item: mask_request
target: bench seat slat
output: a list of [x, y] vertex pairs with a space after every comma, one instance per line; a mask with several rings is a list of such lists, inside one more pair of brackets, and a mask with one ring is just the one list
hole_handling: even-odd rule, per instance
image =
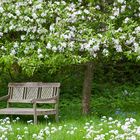
[[[9, 99], [8, 102], [11, 103], [34, 103], [32, 102], [33, 100], [32, 99], [28, 100], [27, 99], [25, 100], [17, 100]], [[38, 103], [47, 103], [50, 104], [48, 103], [52, 104], [56, 103], [56, 100], [54, 99], [46, 101], [42, 99], [43, 100], [39, 100], [35, 102]]]
[[10, 99], [7, 101], [10, 103], [31, 103], [32, 99], [26, 100], [28, 99], [23, 100], [25, 99], [21, 100], [18, 100]]
[[[15, 115], [33, 115], [34, 113], [34, 109], [32, 108], [3, 108], [5, 109], [0, 109], [0, 114], [4, 114]], [[52, 114], [56, 114], [56, 110], [54, 109], [43, 109], [37, 108], [36, 111], [37, 115], [43, 115], [48, 114], [46, 115]]]

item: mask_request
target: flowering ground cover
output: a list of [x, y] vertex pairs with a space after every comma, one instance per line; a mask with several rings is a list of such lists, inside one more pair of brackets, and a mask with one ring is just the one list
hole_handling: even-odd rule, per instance
[[37, 125], [33, 125], [32, 120], [26, 121], [28, 122], [22, 121], [18, 116], [16, 119], [12, 120], [8, 117], [4, 118], [5, 119], [0, 119], [0, 140], [30, 140], [80, 140], [84, 139], [93, 140], [136, 140], [140, 139], [140, 121], [136, 119], [132, 118], [122, 118], [114, 119], [111, 117], [102, 116], [100, 119], [95, 117], [85, 118], [77, 120], [70, 121], [68, 120], [67, 122], [63, 121], [58, 123], [53, 123], [49, 122], [41, 123]]

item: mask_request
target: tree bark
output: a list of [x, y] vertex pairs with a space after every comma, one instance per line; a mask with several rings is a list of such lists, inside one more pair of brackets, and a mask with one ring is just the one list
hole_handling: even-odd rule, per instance
[[82, 105], [82, 112], [85, 116], [86, 115], [90, 113], [90, 104], [91, 94], [92, 86], [93, 74], [93, 70], [94, 64], [92, 62], [88, 62], [86, 65], [85, 74], [83, 86], [83, 90]]

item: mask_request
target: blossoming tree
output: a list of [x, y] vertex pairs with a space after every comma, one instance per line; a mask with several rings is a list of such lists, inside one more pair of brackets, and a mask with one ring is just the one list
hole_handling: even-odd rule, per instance
[[140, 57], [140, 12], [140, 0], [131, 0], [127, 1], [123, 0], [103, 0], [91, 2], [87, 2], [80, 0], [73, 2], [47, 0], [28, 0], [24, 1], [18, 0], [0, 0], [0, 64], [10, 68], [15, 63], [22, 67], [22, 68], [27, 74], [31, 74], [41, 66], [46, 65], [55, 68], [66, 65], [77, 64], [85, 64], [86, 68], [85, 73], [85, 78], [83, 92], [83, 113], [87, 114], [89, 111], [89, 103], [91, 92], [91, 85], [93, 74], [93, 65], [100, 57], [103, 60], [117, 60], [126, 58], [136, 60], [134, 61], [139, 61]]

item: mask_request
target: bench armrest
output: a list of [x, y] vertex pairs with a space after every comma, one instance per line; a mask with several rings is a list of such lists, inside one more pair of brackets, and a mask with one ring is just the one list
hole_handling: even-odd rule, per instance
[[35, 99], [31, 100], [31, 103], [52, 103], [52, 104], [57, 102], [57, 97], [52, 97], [54, 98], [41, 99]]
[[5, 100], [7, 100], [9, 97], [9, 95], [4, 96], [0, 97], [0, 101]]

